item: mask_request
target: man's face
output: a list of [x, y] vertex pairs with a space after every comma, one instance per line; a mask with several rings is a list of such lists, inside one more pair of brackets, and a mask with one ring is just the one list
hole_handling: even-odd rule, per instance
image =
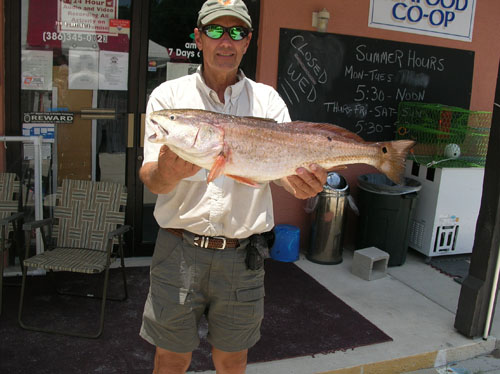
[[[199, 29], [195, 29], [195, 40], [199, 50], [203, 51], [204, 68], [208, 71], [212, 71], [220, 73], [231, 73], [237, 70], [243, 56], [246, 52], [252, 35], [251, 32], [247, 37], [237, 41], [231, 39], [226, 31], [220, 39], [211, 39]], [[209, 24], [217, 24], [225, 27], [240, 26], [247, 28], [246, 24], [238, 18], [229, 16], [224, 16], [214, 20]]]

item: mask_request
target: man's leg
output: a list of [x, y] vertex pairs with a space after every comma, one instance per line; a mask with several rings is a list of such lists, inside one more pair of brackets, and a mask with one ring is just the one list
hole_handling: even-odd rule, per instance
[[156, 352], [154, 362], [154, 369], [153, 374], [184, 374], [189, 367], [191, 360], [192, 352], [184, 353], [178, 353], [166, 350], [156, 346]]
[[247, 361], [247, 354], [248, 350], [244, 350], [236, 352], [225, 352], [213, 347], [212, 350], [212, 357], [216, 370], [216, 374], [244, 374], [246, 369]]

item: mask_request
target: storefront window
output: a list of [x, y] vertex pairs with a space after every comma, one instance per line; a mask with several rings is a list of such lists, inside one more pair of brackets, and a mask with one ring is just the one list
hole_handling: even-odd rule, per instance
[[[22, 6], [21, 59], [21, 107], [23, 122], [23, 134], [42, 135], [53, 142], [46, 145], [51, 148], [50, 156], [45, 160], [47, 177], [55, 183], [65, 178], [103, 180], [109, 179], [124, 182], [127, 123], [126, 117], [122, 115], [127, 109], [128, 68], [129, 60], [131, 0], [23, 0]], [[57, 113], [70, 113], [73, 121], [61, 121]], [[39, 113], [50, 113], [54, 116], [35, 116]]]

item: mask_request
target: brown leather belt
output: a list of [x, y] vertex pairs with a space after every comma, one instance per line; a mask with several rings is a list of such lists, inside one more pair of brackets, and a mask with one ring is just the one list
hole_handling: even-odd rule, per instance
[[167, 231], [178, 237], [185, 238], [189, 241], [192, 237], [192, 244], [197, 247], [213, 249], [217, 250], [232, 249], [239, 247], [239, 239], [227, 238], [220, 236], [203, 236], [192, 233], [182, 229], [165, 228], [163, 229]]

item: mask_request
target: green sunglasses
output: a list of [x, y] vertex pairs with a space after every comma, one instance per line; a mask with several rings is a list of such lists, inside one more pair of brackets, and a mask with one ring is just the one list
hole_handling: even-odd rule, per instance
[[232, 40], [239, 41], [247, 37], [251, 30], [247, 28], [240, 26], [236, 26], [226, 27], [219, 25], [214, 24], [210, 24], [202, 27], [201, 29], [209, 38], [214, 39], [220, 39], [226, 31]]

